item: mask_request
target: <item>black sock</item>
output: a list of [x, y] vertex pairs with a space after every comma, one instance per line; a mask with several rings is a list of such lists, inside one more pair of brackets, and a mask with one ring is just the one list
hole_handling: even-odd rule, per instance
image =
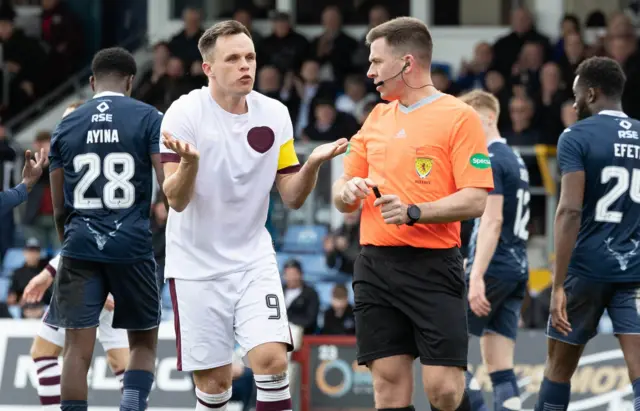
[[389, 408], [377, 409], [377, 411], [415, 411], [415, 409], [412, 404], [410, 406], [399, 408]]

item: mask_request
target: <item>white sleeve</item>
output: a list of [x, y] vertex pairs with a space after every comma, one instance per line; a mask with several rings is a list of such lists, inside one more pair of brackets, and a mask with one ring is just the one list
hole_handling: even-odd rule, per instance
[[[174, 138], [181, 141], [187, 142], [195, 148], [197, 148], [195, 132], [191, 118], [187, 111], [187, 107], [189, 104], [188, 96], [182, 96], [182, 97], [172, 103], [172, 104], [164, 115], [161, 126], [161, 131], [169, 133]], [[175, 154], [173, 151], [165, 147], [162, 143], [162, 138], [160, 138], [160, 153], [165, 154]]]
[[53, 276], [55, 276], [57, 272], [59, 264], [60, 258], [60, 254], [58, 254], [47, 263], [46, 270]]

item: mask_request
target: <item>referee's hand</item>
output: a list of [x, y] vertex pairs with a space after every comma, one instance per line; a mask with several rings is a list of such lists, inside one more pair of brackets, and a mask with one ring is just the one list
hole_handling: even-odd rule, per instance
[[350, 180], [344, 185], [342, 190], [341, 197], [342, 201], [346, 204], [352, 205], [357, 201], [365, 199], [371, 192], [371, 188], [377, 186], [371, 179], [367, 178], [354, 177]]

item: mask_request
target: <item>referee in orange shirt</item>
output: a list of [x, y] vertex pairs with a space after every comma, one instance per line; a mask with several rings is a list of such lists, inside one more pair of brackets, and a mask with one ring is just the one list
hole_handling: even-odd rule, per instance
[[423, 385], [434, 410], [470, 410], [469, 400], [464, 392], [468, 345], [466, 310], [466, 290], [460, 246], [460, 221], [482, 216], [488, 192], [493, 188], [493, 178], [481, 120], [473, 109], [456, 98], [439, 92], [431, 83], [432, 38], [425, 24], [416, 18], [401, 17], [372, 28], [366, 37], [370, 47], [370, 65], [368, 76], [374, 80], [382, 98], [391, 103], [377, 105], [352, 140], [344, 159], [344, 175], [333, 184], [333, 201], [338, 210], [348, 214], [362, 205], [361, 236], [362, 251], [354, 264], [354, 291], [358, 363], [369, 367], [373, 376], [375, 404], [378, 410], [411, 411], [413, 385], [412, 363], [417, 356], [421, 360]]

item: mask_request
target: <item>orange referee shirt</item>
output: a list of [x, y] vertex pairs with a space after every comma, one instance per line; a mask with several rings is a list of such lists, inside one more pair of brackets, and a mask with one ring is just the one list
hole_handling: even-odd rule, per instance
[[[463, 188], [472, 187], [493, 190], [493, 180], [486, 140], [480, 118], [472, 108], [451, 95], [437, 94], [428, 97], [409, 107], [402, 106], [398, 101], [377, 105], [368, 117], [359, 132], [352, 138], [344, 160], [344, 174], [350, 177], [371, 178], [378, 186], [381, 194], [395, 194], [406, 204], [432, 202], [452, 194]], [[372, 194], [364, 201], [361, 219], [361, 244], [381, 246], [410, 246], [422, 248], [442, 249], [460, 246], [460, 222], [395, 226], [385, 224], [379, 208], [372, 207], [376, 197]]]

